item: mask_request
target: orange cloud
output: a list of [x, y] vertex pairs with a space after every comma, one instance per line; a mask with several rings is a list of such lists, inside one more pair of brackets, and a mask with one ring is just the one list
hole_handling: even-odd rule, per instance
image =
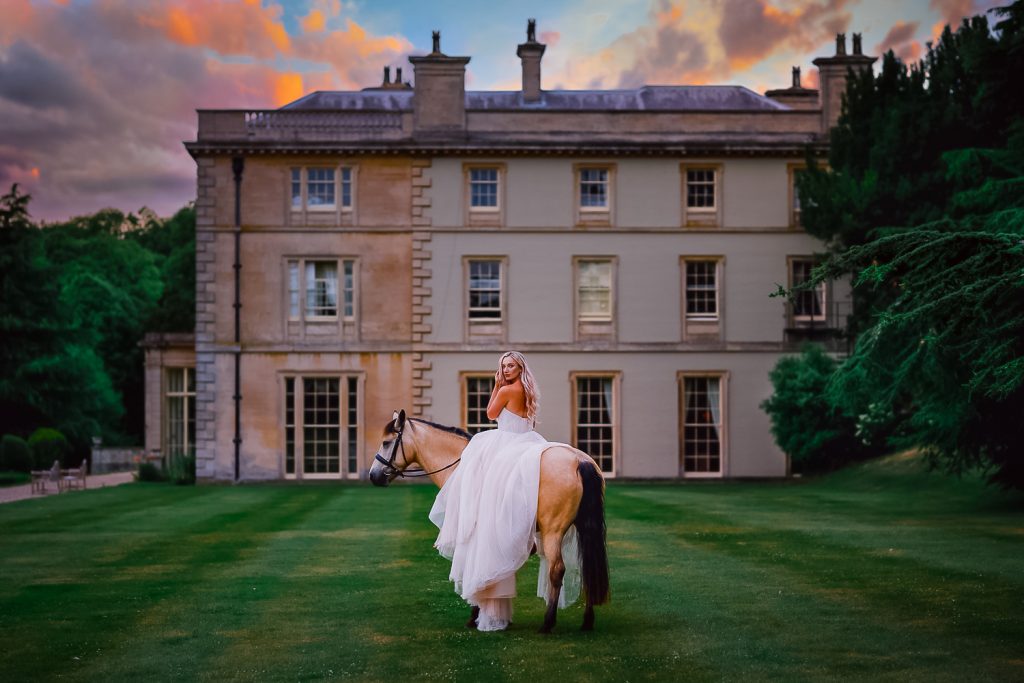
[[323, 31], [327, 25], [323, 14], [320, 10], [314, 9], [305, 17], [301, 19], [301, 24], [304, 31], [308, 33], [314, 33]]
[[283, 9], [277, 5], [262, 6], [258, 0], [210, 3], [199, 0], [179, 0], [174, 4], [155, 12], [147, 12], [141, 8], [137, 10], [139, 23], [159, 27], [170, 40], [188, 46], [202, 46], [224, 55], [245, 55], [270, 59], [276, 53], [286, 52], [290, 48], [291, 40], [281, 20]]
[[274, 83], [273, 98], [275, 106], [280, 106], [296, 100], [304, 95], [302, 74], [292, 72], [277, 75]]

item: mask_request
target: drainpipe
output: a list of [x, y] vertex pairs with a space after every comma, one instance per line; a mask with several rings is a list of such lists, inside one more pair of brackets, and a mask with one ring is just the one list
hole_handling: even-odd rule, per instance
[[242, 267], [240, 257], [241, 217], [241, 185], [244, 166], [244, 157], [234, 157], [232, 161], [235, 195], [234, 236], [234, 261], [233, 265], [234, 273], [234, 360], [234, 391], [233, 395], [235, 432], [233, 441], [234, 447], [234, 482], [238, 482], [240, 478], [240, 447], [242, 442], [241, 433], [240, 411], [242, 397], [240, 368], [241, 360], [240, 323], [240, 313], [242, 305], [240, 299], [240, 272]]

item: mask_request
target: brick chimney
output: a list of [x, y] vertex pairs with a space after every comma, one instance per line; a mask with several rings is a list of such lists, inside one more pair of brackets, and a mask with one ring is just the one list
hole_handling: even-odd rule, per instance
[[853, 34], [853, 54], [847, 55], [845, 34], [836, 34], [836, 54], [832, 57], [824, 57], [813, 60], [813, 64], [819, 68], [819, 85], [823, 132], [827, 133], [837, 122], [841, 112], [842, 97], [845, 92], [847, 82], [850, 71], [858, 73], [871, 68], [877, 58], [862, 55], [861, 34]]
[[795, 65], [792, 69], [792, 84], [790, 88], [770, 90], [765, 92], [765, 96], [770, 98], [793, 109], [804, 110], [813, 110], [819, 107], [819, 95], [818, 90], [803, 87], [801, 83], [801, 68]]
[[465, 98], [465, 69], [471, 57], [454, 57], [443, 54], [440, 49], [440, 31], [433, 31], [433, 51], [426, 56], [408, 57], [414, 68], [414, 91], [413, 98], [414, 120], [414, 136], [423, 138], [464, 137], [466, 133]]
[[521, 58], [522, 68], [522, 98], [524, 102], [538, 102], [541, 98], [541, 60], [547, 45], [536, 41], [536, 19], [529, 19], [527, 29], [527, 42], [518, 45], [517, 54]]

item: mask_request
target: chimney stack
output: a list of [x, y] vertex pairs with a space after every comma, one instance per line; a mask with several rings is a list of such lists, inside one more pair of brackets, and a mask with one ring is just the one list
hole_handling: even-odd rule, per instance
[[410, 56], [409, 60], [414, 68], [413, 120], [414, 136], [422, 138], [454, 138], [464, 137], [466, 133], [465, 94], [465, 69], [471, 57], [448, 56], [440, 51], [440, 31], [434, 31], [432, 37], [432, 52], [425, 56]]
[[822, 131], [825, 135], [837, 123], [841, 113], [843, 95], [845, 91], [849, 72], [861, 73], [865, 70], [870, 70], [877, 57], [870, 57], [862, 54], [861, 34], [853, 34], [853, 55], [847, 55], [845, 34], [836, 34], [836, 54], [832, 57], [823, 57], [813, 60], [813, 64], [819, 68], [820, 105], [822, 112]]
[[541, 60], [547, 45], [536, 41], [536, 19], [529, 19], [527, 29], [527, 42], [518, 45], [517, 54], [521, 58], [522, 68], [522, 98], [524, 102], [538, 102], [541, 98]]

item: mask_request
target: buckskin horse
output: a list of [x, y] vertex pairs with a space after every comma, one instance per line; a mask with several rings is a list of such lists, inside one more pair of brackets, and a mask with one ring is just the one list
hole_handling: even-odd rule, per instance
[[[553, 445], [544, 450], [541, 457], [537, 515], [537, 530], [540, 540], [540, 550], [548, 564], [549, 591], [546, 597], [546, 613], [540, 633], [549, 633], [555, 625], [557, 608], [565, 571], [562, 550], [563, 537], [571, 526], [575, 526], [578, 537], [582, 588], [585, 596], [585, 606], [582, 630], [593, 630], [594, 606], [606, 603], [609, 597], [609, 583], [604, 512], [604, 478], [594, 460], [584, 452], [562, 445]], [[397, 477], [428, 476], [440, 488], [458, 465], [460, 456], [471, 436], [465, 431], [419, 419], [408, 418], [404, 410], [396, 413], [383, 429], [383, 438], [368, 476], [375, 486], [386, 486]], [[468, 625], [475, 623], [479, 608], [474, 607]], [[416, 464], [420, 469], [406, 470]]]

